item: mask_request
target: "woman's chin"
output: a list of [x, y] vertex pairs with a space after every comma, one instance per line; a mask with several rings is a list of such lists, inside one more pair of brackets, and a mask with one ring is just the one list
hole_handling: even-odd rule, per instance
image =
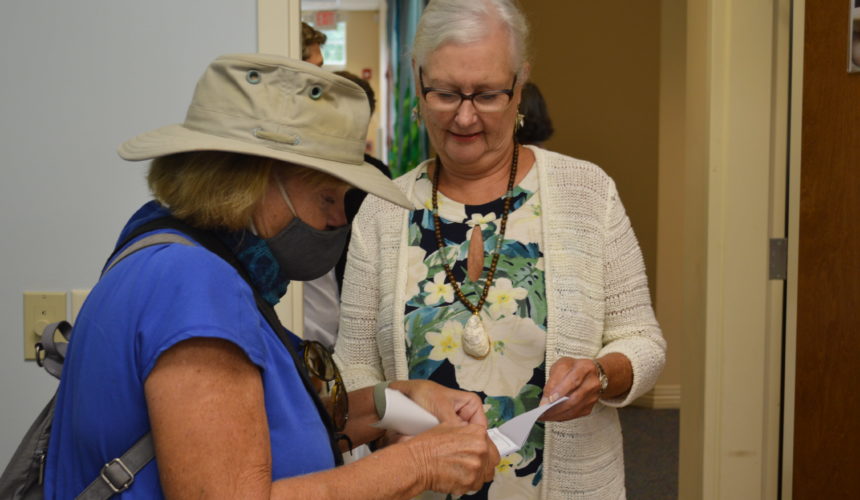
[[481, 139], [479, 135], [469, 140], [460, 140], [460, 137], [454, 138], [452, 135], [446, 142], [444, 150], [446, 155], [453, 161], [462, 164], [468, 164], [478, 161], [486, 151], [485, 143]]

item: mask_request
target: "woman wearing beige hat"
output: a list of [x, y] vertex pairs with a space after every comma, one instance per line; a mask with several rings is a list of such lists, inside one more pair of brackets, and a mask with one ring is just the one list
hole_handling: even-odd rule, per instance
[[[271, 306], [283, 295], [290, 280], [310, 280], [330, 270], [340, 256], [347, 230], [342, 197], [351, 185], [403, 207], [410, 204], [394, 184], [362, 159], [369, 112], [363, 90], [349, 81], [305, 63], [273, 56], [231, 55], [215, 60], [200, 79], [184, 123], [158, 129], [125, 142], [118, 152], [127, 160], [153, 159], [147, 179], [156, 200], [145, 204], [124, 227], [115, 253], [78, 316], [59, 389], [45, 472], [45, 498], [71, 498], [86, 490], [85, 498], [106, 498], [118, 491], [128, 498], [407, 498], [425, 490], [459, 493], [479, 488], [491, 475], [499, 455], [486, 435], [486, 420], [476, 397], [425, 381], [392, 384], [443, 421], [432, 430], [346, 466], [335, 468], [342, 450], [378, 438], [382, 431], [370, 426], [380, 419], [373, 388], [347, 393], [328, 352], [319, 345], [298, 343], [273, 317]], [[320, 401], [307, 375], [333, 382], [331, 396]]]

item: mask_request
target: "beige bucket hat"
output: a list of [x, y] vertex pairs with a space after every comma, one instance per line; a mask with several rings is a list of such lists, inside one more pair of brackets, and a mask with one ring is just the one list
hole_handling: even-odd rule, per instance
[[363, 159], [367, 129], [370, 116], [365, 92], [353, 82], [308, 63], [279, 56], [256, 54], [223, 55], [211, 63], [198, 82], [184, 123], [163, 127], [137, 136], [123, 143], [118, 150], [120, 156], [126, 160], [139, 161], [182, 152], [215, 150], [267, 157], [310, 168], [332, 175], [362, 190], [406, 208], [415, 207], [392, 181]]

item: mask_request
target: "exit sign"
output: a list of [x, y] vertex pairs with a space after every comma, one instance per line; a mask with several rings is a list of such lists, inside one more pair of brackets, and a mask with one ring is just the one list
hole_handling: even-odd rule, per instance
[[332, 28], [336, 27], [336, 11], [319, 11], [315, 13], [315, 24], [317, 28], [325, 29]]

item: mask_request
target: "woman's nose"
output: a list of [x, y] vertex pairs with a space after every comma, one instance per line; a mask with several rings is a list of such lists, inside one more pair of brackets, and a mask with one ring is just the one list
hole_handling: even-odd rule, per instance
[[455, 122], [461, 127], [467, 127], [472, 125], [477, 120], [477, 112], [474, 106], [474, 102], [470, 99], [463, 99], [457, 109], [455, 117]]
[[348, 223], [342, 198], [339, 202], [334, 204], [329, 211], [328, 218], [327, 222], [330, 227], [335, 228], [343, 226]]

